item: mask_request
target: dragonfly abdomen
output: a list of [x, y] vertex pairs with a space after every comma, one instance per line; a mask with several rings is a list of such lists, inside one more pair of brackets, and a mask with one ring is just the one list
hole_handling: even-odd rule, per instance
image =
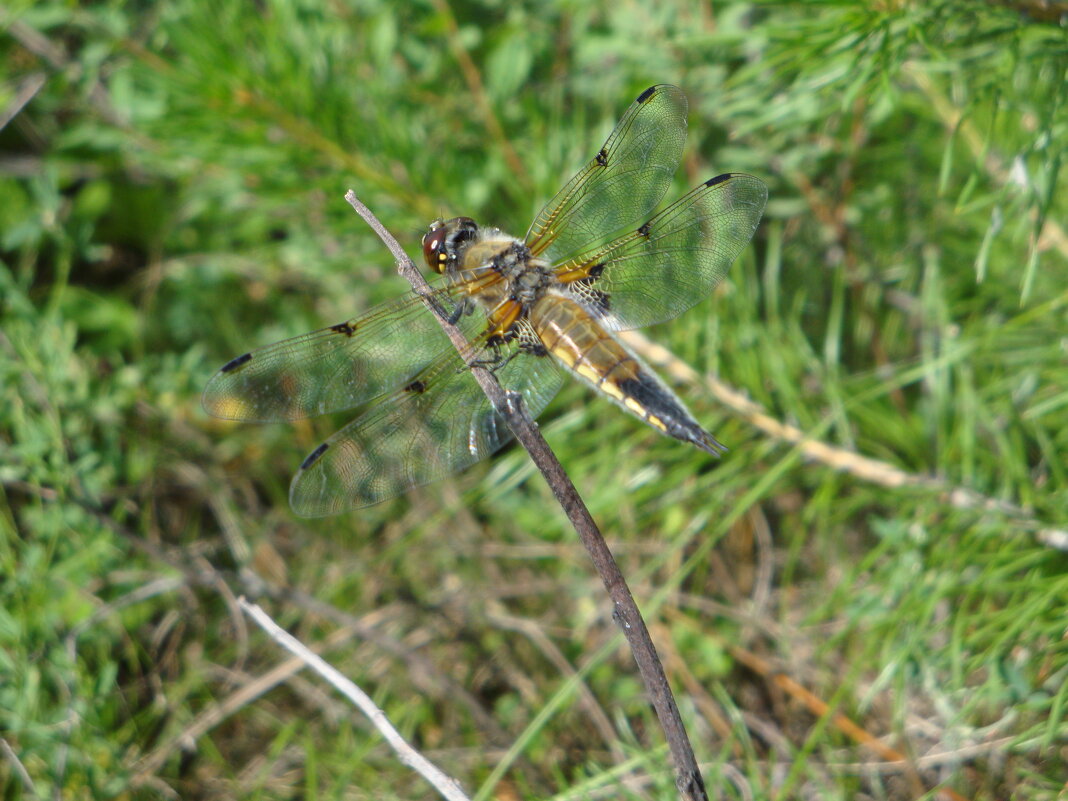
[[529, 320], [546, 349], [574, 373], [627, 411], [666, 435], [694, 444], [715, 455], [727, 450], [700, 426], [678, 398], [639, 358], [614, 337], [578, 302], [554, 293], [536, 303], [530, 311]]

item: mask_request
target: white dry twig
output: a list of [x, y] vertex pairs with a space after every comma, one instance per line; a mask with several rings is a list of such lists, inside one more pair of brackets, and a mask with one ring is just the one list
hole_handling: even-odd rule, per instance
[[241, 597], [238, 601], [239, 606], [277, 642], [305, 663], [351, 701], [369, 718], [398, 756], [401, 761], [418, 772], [448, 801], [469, 801], [458, 782], [444, 773], [408, 744], [392, 725], [386, 716], [361, 689], [275, 623], [263, 609]]

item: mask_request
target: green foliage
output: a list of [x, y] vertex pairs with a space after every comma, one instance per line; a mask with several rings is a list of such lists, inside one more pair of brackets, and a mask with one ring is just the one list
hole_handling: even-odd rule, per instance
[[[521, 235], [538, 207], [589, 156], [633, 97], [652, 82], [678, 83], [690, 99], [690, 143], [672, 195], [722, 171], [750, 171], [769, 183], [771, 203], [754, 243], [713, 297], [650, 335], [696, 369], [745, 393], [774, 419], [842, 452], [880, 460], [881, 482], [854, 459], [814, 458], [744, 413], [720, 408], [701, 384], [679, 387], [696, 414], [732, 451], [720, 462], [657, 435], [574, 384], [541, 416], [547, 435], [604, 529], [651, 623], [712, 793], [727, 797], [906, 798], [942, 784], [970, 798], [1054, 799], [1064, 783], [1068, 732], [1067, 557], [1054, 547], [1068, 528], [1068, 240], [1061, 164], [1068, 141], [1068, 46], [1063, 15], [1033, 2], [581, 3], [194, 2], [78, 4], [46, 0], [0, 10], [0, 490], [0, 786], [5, 797], [234, 797], [427, 798], [428, 788], [396, 760], [366, 722], [302, 677], [242, 696], [281, 656], [234, 611], [235, 594], [257, 595], [302, 640], [323, 643], [340, 625], [361, 624], [326, 655], [371, 694], [407, 738], [482, 797], [675, 797], [660, 733], [585, 556], [523, 452], [513, 448], [469, 473], [368, 510], [314, 523], [293, 518], [285, 494], [298, 461], [345, 418], [293, 425], [234, 426], [205, 418], [198, 395], [214, 368], [249, 348], [341, 320], [404, 290], [384, 249], [341, 198], [352, 187], [413, 254], [429, 219], [463, 213]], [[754, 669], [759, 656], [917, 763], [899, 772]]]

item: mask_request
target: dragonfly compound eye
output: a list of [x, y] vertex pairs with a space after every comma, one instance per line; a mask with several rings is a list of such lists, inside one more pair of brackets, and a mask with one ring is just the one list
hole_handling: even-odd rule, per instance
[[441, 221], [435, 221], [424, 236], [422, 242], [424, 257], [429, 267], [438, 273], [443, 273], [448, 257], [444, 247], [447, 229]]

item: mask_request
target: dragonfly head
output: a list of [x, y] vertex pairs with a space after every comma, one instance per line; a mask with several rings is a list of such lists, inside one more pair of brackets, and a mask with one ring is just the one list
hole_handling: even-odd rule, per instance
[[422, 240], [424, 256], [429, 267], [437, 273], [445, 273], [450, 266], [456, 265], [468, 244], [477, 238], [479, 228], [473, 219], [466, 217], [456, 217], [446, 221], [436, 220], [430, 225]]

